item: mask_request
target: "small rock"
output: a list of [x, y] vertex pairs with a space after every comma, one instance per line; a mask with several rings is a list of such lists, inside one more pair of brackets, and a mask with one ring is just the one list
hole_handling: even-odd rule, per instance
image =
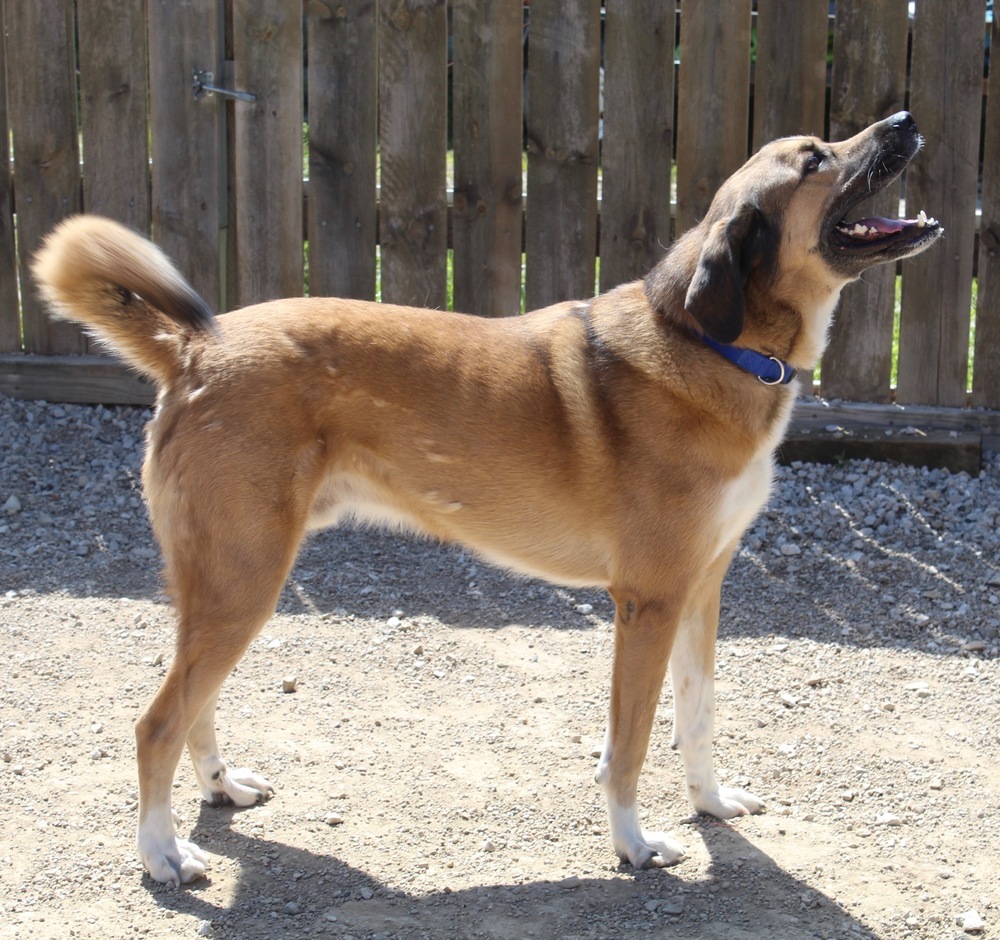
[[582, 884], [581, 877], [573, 875], [565, 878], [556, 883], [557, 885], [565, 889], [572, 889], [579, 888]]
[[783, 556], [796, 556], [801, 554], [801, 548], [797, 545], [793, 543], [785, 543], [781, 546], [780, 551]]
[[414, 656], [420, 657], [424, 655], [424, 649], [422, 645], [417, 645], [412, 652]]
[[13, 515], [21, 511], [22, 505], [18, 498], [14, 495], [11, 495], [6, 501], [1, 509], [9, 514]]
[[576, 611], [576, 612], [582, 615], [587, 615], [592, 613], [594, 608], [592, 604], [586, 603], [581, 603], [574, 606]]
[[783, 705], [788, 708], [793, 708], [798, 704], [798, 700], [790, 694], [785, 692], [781, 692], [780, 699]]
[[297, 683], [297, 677], [293, 676], [287, 676], [282, 681], [282, 689], [283, 693], [293, 693], [296, 691]]
[[344, 816], [337, 814], [327, 814], [324, 818], [325, 824], [331, 827], [335, 827], [344, 823]]
[[892, 813], [885, 813], [877, 816], [875, 822], [879, 825], [898, 827], [903, 825], [903, 820], [898, 816]]
[[301, 907], [296, 901], [291, 901], [284, 905], [282, 912], [287, 915], [295, 916], [301, 913]]
[[480, 846], [480, 851], [487, 853], [492, 853], [496, 851], [496, 847], [494, 843], [489, 840], [485, 840]]
[[806, 680], [806, 684], [811, 687], [814, 688], [824, 685], [826, 681], [825, 677], [820, 675], [814, 675]]
[[391, 616], [386, 622], [387, 627], [394, 629], [398, 628], [401, 624], [401, 620], [395, 616]]
[[978, 933], [983, 931], [985, 927], [985, 923], [982, 918], [976, 910], [970, 909], [957, 917], [956, 921], [961, 928], [968, 933]]
[[374, 896], [374, 891], [370, 888], [364, 887], [359, 890], [360, 896], [365, 900], [371, 900]]
[[204, 920], [199, 923], [197, 930], [197, 934], [202, 937], [209, 937], [213, 935], [213, 926], [211, 920]]

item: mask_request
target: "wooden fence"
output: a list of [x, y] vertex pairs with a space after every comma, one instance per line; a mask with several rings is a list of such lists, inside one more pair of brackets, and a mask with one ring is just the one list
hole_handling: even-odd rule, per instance
[[[222, 309], [301, 292], [354, 296], [387, 300], [505, 316], [643, 276], [674, 237], [702, 216], [717, 184], [773, 136], [804, 132], [840, 139], [905, 106], [914, 112], [927, 144], [905, 179], [906, 202], [942, 219], [948, 238], [928, 257], [902, 265], [900, 315], [895, 271], [879, 268], [846, 291], [820, 373], [822, 395], [861, 402], [1000, 409], [1000, 74], [986, 78], [987, 40], [999, 48], [987, 0], [905, 0], [426, 0], [45, 0], [1, 0], [5, 39], [0, 51], [0, 134], [12, 143], [11, 163], [0, 176], [0, 390], [54, 400], [148, 401], [148, 388], [91, 352], [75, 329], [46, 318], [26, 277], [26, 261], [55, 221], [81, 209], [113, 216], [155, 237], [205, 297]], [[252, 93], [253, 102], [205, 92], [206, 83]], [[896, 214], [899, 184], [880, 197], [880, 212]], [[970, 392], [970, 312], [976, 318]], [[898, 335], [898, 383], [890, 378]]]

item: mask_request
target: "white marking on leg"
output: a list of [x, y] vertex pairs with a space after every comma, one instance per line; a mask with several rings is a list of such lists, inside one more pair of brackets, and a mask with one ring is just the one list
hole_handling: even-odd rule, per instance
[[752, 794], [733, 788], [720, 788], [714, 773], [713, 748], [715, 705], [713, 661], [705, 662], [696, 655], [693, 639], [703, 626], [699, 618], [683, 621], [674, 645], [670, 662], [670, 672], [674, 698], [674, 746], [680, 750], [685, 772], [687, 796], [697, 812], [704, 813], [723, 819], [763, 811], [764, 802]]
[[681, 861], [685, 856], [683, 848], [664, 833], [642, 830], [636, 802], [624, 807], [611, 794], [609, 783], [612, 751], [609, 729], [606, 733], [605, 740], [595, 779], [605, 792], [608, 806], [612, 845], [619, 858], [638, 868], [665, 867]]
[[194, 843], [177, 837], [170, 804], [149, 809], [140, 822], [137, 838], [137, 848], [140, 859], [152, 878], [159, 882], [178, 886], [204, 876], [210, 858]]
[[188, 748], [204, 801], [211, 805], [222, 805], [228, 803], [240, 807], [246, 807], [270, 798], [274, 792], [273, 786], [263, 777], [246, 768], [230, 769], [220, 755], [214, 726], [217, 696], [213, 696], [203, 709], [188, 735]]

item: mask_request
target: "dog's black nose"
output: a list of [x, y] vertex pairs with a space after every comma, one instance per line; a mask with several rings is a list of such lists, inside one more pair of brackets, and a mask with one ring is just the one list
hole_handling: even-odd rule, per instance
[[916, 126], [913, 116], [907, 111], [900, 111], [889, 117], [888, 122], [893, 129], [904, 131], [914, 130]]

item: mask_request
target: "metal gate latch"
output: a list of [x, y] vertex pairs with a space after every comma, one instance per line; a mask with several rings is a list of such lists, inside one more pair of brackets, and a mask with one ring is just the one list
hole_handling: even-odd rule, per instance
[[256, 94], [249, 92], [227, 89], [214, 84], [214, 72], [195, 69], [193, 73], [193, 96], [196, 100], [206, 95], [218, 94], [250, 102], [256, 101]]

